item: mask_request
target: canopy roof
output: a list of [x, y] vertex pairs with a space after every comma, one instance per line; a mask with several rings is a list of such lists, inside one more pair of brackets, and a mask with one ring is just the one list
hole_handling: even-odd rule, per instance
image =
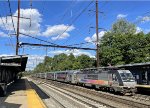
[[3, 67], [13, 67], [17, 69], [14, 69], [18, 71], [17, 72], [25, 71], [26, 66], [28, 57], [25, 55], [20, 55], [16, 56], [6, 56], [0, 57], [0, 66]]

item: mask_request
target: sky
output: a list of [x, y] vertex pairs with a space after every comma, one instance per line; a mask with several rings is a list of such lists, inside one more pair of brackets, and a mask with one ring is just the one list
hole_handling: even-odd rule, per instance
[[[77, 44], [85, 42], [89, 42], [86, 44], [76, 46], [79, 47], [84, 47], [95, 48], [95, 43], [92, 42], [96, 40], [95, 29], [95, 0], [64, 0], [66, 1], [61, 0], [57, 0], [53, 1], [49, 0], [43, 1], [36, 0], [31, 2], [28, 0], [21, 0], [20, 13], [21, 18], [20, 19], [20, 33], [26, 34], [55, 44], [62, 45], [70, 45]], [[142, 32], [146, 33], [150, 32], [150, 1], [144, 1], [140, 0], [136, 1], [121, 1], [99, 0], [99, 28], [105, 28], [99, 30], [99, 37], [101, 38], [105, 33], [105, 32], [110, 30], [113, 23], [117, 21], [117, 19], [123, 18], [135, 24], [136, 24], [137, 32], [144, 31]], [[10, 1], [10, 7], [9, 9], [9, 2], [1, 0], [0, 5], [1, 9], [0, 10], [0, 56], [11, 55], [15, 55], [15, 46], [16, 38], [14, 34], [17, 29], [17, 19], [16, 17], [18, 14], [17, 8], [18, 2], [14, 0]], [[27, 68], [32, 70], [38, 63], [43, 61], [44, 57], [47, 55], [51, 57], [57, 54], [64, 53], [68, 54], [72, 53], [76, 56], [83, 54], [85, 54], [91, 57], [95, 57], [96, 54], [95, 51], [81, 50], [76, 49], [72, 50], [71, 49], [51, 48], [38, 47], [28, 46], [24, 46], [19, 49], [19, 55], [26, 54], [30, 57], [29, 58]], [[27, 36], [20, 34], [19, 38], [19, 42], [30, 43], [51, 44], [49, 43], [43, 42]], [[11, 13], [10, 14], [10, 9], [12, 13], [13, 17], [10, 17]], [[14, 28], [12, 27], [14, 22]], [[12, 19], [14, 20], [12, 24]]]

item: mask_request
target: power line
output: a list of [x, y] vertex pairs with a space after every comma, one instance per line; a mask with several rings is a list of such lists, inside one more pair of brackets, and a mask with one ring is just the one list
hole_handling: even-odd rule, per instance
[[68, 45], [66, 46], [70, 46], [81, 45], [88, 44], [93, 42], [97, 42], [96, 41], [92, 41], [90, 42], [84, 42], [76, 44]]
[[[91, 22], [90, 23], [85, 25], [81, 28], [79, 29], [82, 30], [82, 33], [84, 31], [82, 29], [84, 28], [85, 31], [85, 28], [90, 28], [88, 27], [89, 25], [89, 24], [93, 23]], [[103, 8], [107, 3], [107, 1], [105, 1], [105, 3], [99, 8]], [[86, 43], [96, 42], [94, 41], [90, 41], [92, 42], [85, 42], [83, 44], [88, 44]], [[80, 44], [73, 44], [70, 46], [75, 45], [80, 45], [83, 43], [78, 43]], [[69, 39], [67, 40], [63, 43], [63, 45], [69, 41]], [[82, 35], [85, 35], [80, 32], [76, 32]], [[92, 14], [92, 18], [95, 18], [93, 16]], [[92, 21], [91, 20], [91, 18], [89, 21], [86, 22]], [[77, 29], [76, 29], [76, 30], [80, 31]], [[89, 11], [91, 11], [90, 9]], [[94, 12], [94, 14], [95, 14], [95, 13]], [[70, 40], [71, 40], [72, 39], [70, 39]]]
[[10, 0], [8, 0], [9, 12], [10, 10], [11, 18], [12, 22], [14, 31], [16, 35], [16, 32], [13, 19], [12, 14], [10, 2]]
[[[10, 37], [12, 36], [9, 35], [9, 31], [8, 30], [7, 34], [9, 37], [12, 48], [14, 48], [15, 49], [13, 45], [12, 41]], [[1, 20], [5, 29], [6, 30], [7, 30], [6, 26], [3, 20], [1, 14], [0, 16]]]
[[60, 34], [59, 34], [57, 38], [54, 42], [58, 40], [60, 37], [61, 36], [71, 27], [69, 26], [72, 26], [75, 21], [82, 15], [82, 13], [86, 11], [89, 6], [94, 2], [92, 1], [91, 1], [86, 8], [83, 9], [77, 17], [73, 20], [71, 24], [69, 24], [65, 30]]
[[[77, 31], [75, 32], [81, 35], [81, 36], [85, 35], [83, 32], [87, 30], [88, 27], [89, 29], [89, 25], [90, 26], [92, 22], [89, 23], [85, 25], [81, 28], [79, 29], [82, 30], [82, 33], [77, 29], [74, 29]], [[73, 39], [74, 37], [73, 38], [69, 40], [69, 39], [66, 40], [63, 44], [63, 45], [67, 43], [69, 41]], [[88, 20], [87, 22], [89, 22]]]
[[[32, 36], [27, 34], [21, 33], [19, 33], [25, 36], [30, 37], [37, 40], [48, 43], [53, 45], [57, 45], [59, 44], [55, 44], [45, 40], [35, 37]], [[79, 45], [90, 43], [91, 42], [84, 42], [82, 43], [74, 44], [70, 45], [66, 45], [66, 46], [70, 46]], [[93, 42], [97, 42], [95, 41], [90, 41]]]
[[97, 50], [93, 48], [89, 48], [75, 47], [66, 46], [58, 45], [53, 45], [41, 44], [27, 43], [20, 43], [20, 46], [39, 46], [48, 47], [52, 47], [63, 48], [76, 49], [90, 50]]
[[75, 6], [75, 4], [73, 0], [72, 0], [71, 5], [66, 9], [64, 14], [60, 20], [61, 21], [63, 21], [65, 16], [66, 16], [68, 11], [74, 6]]
[[38, 38], [27, 34], [21, 33], [19, 33], [25, 36], [27, 36], [40, 41], [48, 43], [54, 45], [58, 45], [51, 42]]

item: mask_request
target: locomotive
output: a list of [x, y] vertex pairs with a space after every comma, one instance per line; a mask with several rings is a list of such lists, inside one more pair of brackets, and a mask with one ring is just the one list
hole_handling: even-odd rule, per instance
[[109, 69], [105, 68], [98, 68], [100, 69], [95, 68], [91, 69], [73, 70], [63, 71], [51, 72], [43, 73], [39, 73], [34, 76], [42, 78], [49, 80], [52, 80], [64, 82], [85, 86], [96, 87], [94, 88], [100, 89], [112, 91], [119, 92], [123, 94], [129, 93], [134, 94], [136, 91], [136, 82], [132, 74], [129, 70]]

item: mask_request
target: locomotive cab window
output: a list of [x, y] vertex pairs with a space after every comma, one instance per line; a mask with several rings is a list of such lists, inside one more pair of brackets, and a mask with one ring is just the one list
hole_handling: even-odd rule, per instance
[[115, 74], [112, 74], [112, 79], [113, 81], [117, 81], [117, 78]]
[[121, 72], [120, 73], [121, 79], [125, 82], [134, 82], [135, 80], [135, 79], [131, 73], [132, 72], [128, 72], [125, 71]]

